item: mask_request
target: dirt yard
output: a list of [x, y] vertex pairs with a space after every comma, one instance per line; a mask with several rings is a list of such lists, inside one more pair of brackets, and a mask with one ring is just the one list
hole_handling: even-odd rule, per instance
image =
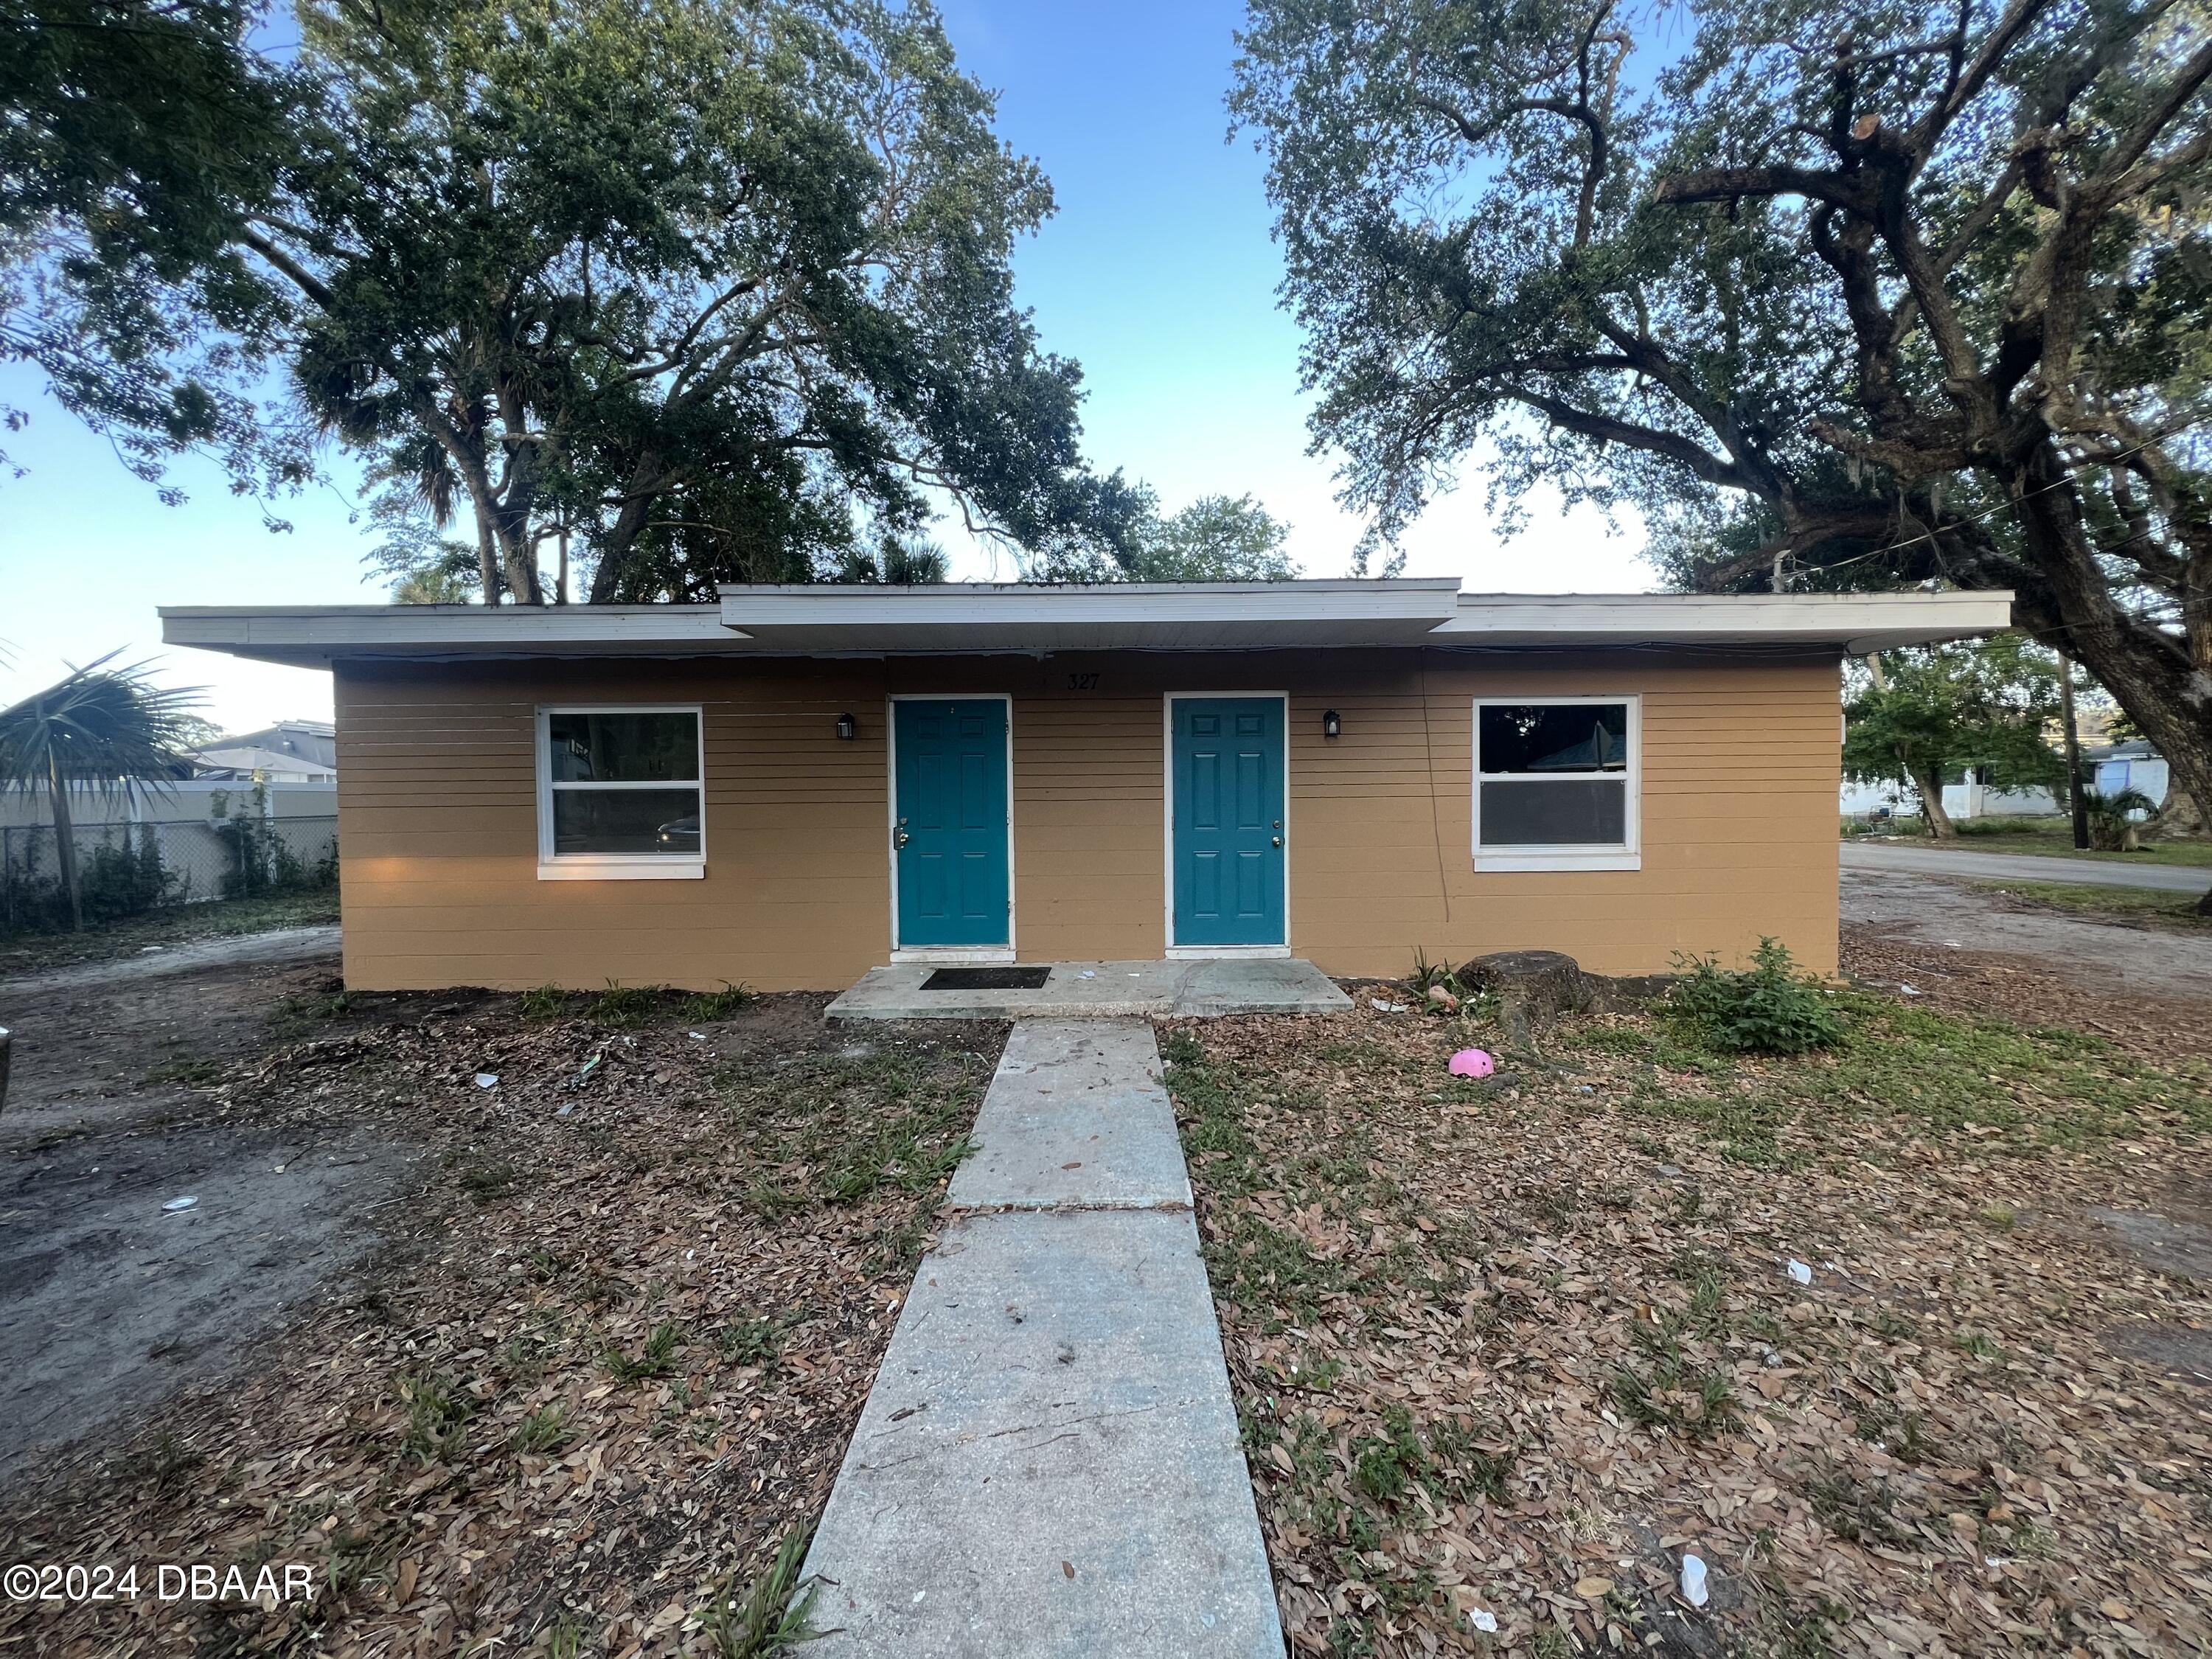
[[[1937, 925], [1899, 945], [1855, 929], [1851, 968], [1925, 993], [1845, 993], [1850, 1034], [1833, 1053], [1774, 1061], [1723, 1057], [1649, 1012], [1556, 1025], [1487, 1083], [1447, 1076], [1454, 1049], [1504, 1042], [1483, 1003], [1464, 1021], [1378, 1010], [1372, 991], [1346, 1017], [1217, 1021], [1164, 1034], [1215, 1294], [1287, 1631], [1296, 1654], [1408, 1656], [1443, 1651], [1788, 1656], [2201, 1653], [2212, 1650], [2212, 1190], [2203, 1155], [2212, 1099], [2203, 1006], [2156, 1008], [2065, 987], [2015, 960], [1954, 949]], [[1709, 1570], [1703, 1607], [1682, 1590], [1687, 1555]]]
[[[2008, 994], [2038, 995], [2045, 1012], [2032, 1018], [2057, 1018], [2074, 995], [2087, 993], [2102, 1004], [2148, 1008], [2153, 1025], [2185, 1037], [2212, 1027], [2203, 1012], [2212, 1003], [2212, 928], [2188, 933], [2156, 932], [2021, 902], [1981, 880], [1845, 872], [1840, 890], [1848, 967], [1869, 975], [1905, 981], [1923, 993], [1942, 996], [1954, 979], [1956, 994], [2001, 1010]], [[1903, 969], [1916, 965], [1923, 971], [1908, 980]]]
[[[0, 1653], [70, 1655], [211, 1652], [659, 1654], [738, 1643], [743, 1600], [787, 1534], [818, 1513], [1004, 1035], [1001, 1028], [939, 1025], [860, 1041], [824, 1033], [819, 998], [345, 996], [315, 960], [0, 987], [12, 1023], [39, 1034], [23, 1070], [28, 1107], [0, 1156], [0, 1340], [11, 1470], [0, 1477], [0, 1528], [9, 1560], [130, 1566], [201, 1564], [308, 1568], [313, 1597], [0, 1606]], [[80, 1432], [64, 1451], [31, 1444]]]

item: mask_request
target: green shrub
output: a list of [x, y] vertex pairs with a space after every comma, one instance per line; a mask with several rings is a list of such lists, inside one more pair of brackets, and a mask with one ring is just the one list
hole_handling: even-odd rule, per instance
[[1814, 977], [1799, 974], [1786, 947], [1772, 937], [1762, 937], [1748, 970], [1721, 969], [1716, 957], [1676, 957], [1675, 966], [1686, 977], [1672, 994], [1672, 1006], [1711, 1047], [1732, 1052], [1793, 1054], [1833, 1044], [1844, 1034], [1842, 1017]]

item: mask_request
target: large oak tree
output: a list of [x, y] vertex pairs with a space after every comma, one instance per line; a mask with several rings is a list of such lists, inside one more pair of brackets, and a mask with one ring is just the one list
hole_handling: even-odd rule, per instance
[[2201, 0], [1960, 0], [1937, 9], [1897, 0], [1698, 0], [1688, 10], [1629, 11], [1602, 0], [1255, 0], [1231, 106], [1263, 143], [1288, 264], [1286, 298], [1307, 329], [1316, 441], [1342, 448], [1347, 494], [1387, 542], [1479, 446], [1499, 500], [1520, 504], [1534, 486], [1642, 513], [1677, 579], [1700, 586], [1952, 584], [2017, 590], [2019, 623], [2092, 670], [2212, 813], [2212, 490], [2203, 424], [2212, 410], [2212, 28]]
[[254, 408], [273, 364], [293, 395], [281, 403], [364, 459], [398, 550], [425, 552], [414, 586], [447, 596], [462, 590], [444, 532], [473, 550], [477, 596], [540, 603], [568, 568], [592, 601], [701, 598], [720, 580], [801, 580], [854, 567], [946, 507], [1034, 562], [1116, 549], [1127, 485], [1089, 472], [1078, 451], [1079, 369], [1044, 350], [1012, 295], [1012, 248], [1053, 209], [1044, 177], [996, 137], [991, 95], [961, 71], [932, 8], [869, 0], [300, 0], [300, 51], [280, 66], [255, 51], [252, 0], [0, 0], [0, 349], [41, 362], [64, 402], [120, 437], [149, 477], [178, 448], [216, 446], [243, 487], [299, 479], [305, 452]]
[[857, 514], [896, 533], [920, 524], [936, 490], [981, 528], [1025, 545], [1083, 523], [1095, 488], [1077, 453], [1078, 370], [1042, 351], [1012, 296], [1012, 246], [1052, 208], [1042, 175], [995, 137], [990, 96], [959, 71], [933, 11], [842, 0], [440, 0], [404, 15], [319, 0], [303, 8], [307, 67], [328, 89], [278, 210], [257, 220], [249, 244], [301, 297], [296, 379], [310, 408], [439, 516], [472, 520], [483, 592], [542, 601], [542, 561], [553, 543], [572, 545], [594, 602], [692, 597], [734, 575], [804, 576], [809, 560], [847, 552]]

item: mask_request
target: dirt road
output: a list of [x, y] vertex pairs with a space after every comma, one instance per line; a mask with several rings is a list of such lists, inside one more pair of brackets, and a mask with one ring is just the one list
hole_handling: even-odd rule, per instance
[[1911, 873], [1979, 879], [2004, 879], [2132, 887], [2190, 895], [2202, 894], [2212, 886], [2212, 870], [2177, 866], [2130, 863], [2111, 860], [2002, 853], [1849, 839], [1841, 845], [1841, 862], [1848, 878], [1850, 873]]

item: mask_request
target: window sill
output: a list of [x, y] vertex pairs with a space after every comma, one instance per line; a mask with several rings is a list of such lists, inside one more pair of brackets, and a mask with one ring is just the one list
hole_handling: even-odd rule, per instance
[[1640, 852], [1615, 849], [1582, 851], [1568, 848], [1546, 849], [1488, 849], [1475, 854], [1473, 867], [1476, 872], [1607, 871], [1640, 871]]
[[542, 881], [589, 881], [647, 879], [702, 879], [705, 874], [704, 859], [647, 858], [577, 858], [539, 861], [537, 878]]

